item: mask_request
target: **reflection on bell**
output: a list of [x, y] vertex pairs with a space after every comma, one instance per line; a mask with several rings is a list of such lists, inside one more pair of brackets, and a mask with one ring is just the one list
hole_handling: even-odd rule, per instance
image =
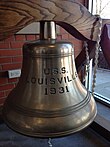
[[23, 62], [22, 73], [19, 81], [16, 87], [9, 95], [4, 105], [3, 112], [4, 119], [7, 124], [13, 129], [17, 131], [26, 135], [34, 136], [39, 137], [54, 137], [66, 135], [77, 132], [86, 127], [92, 122], [96, 115], [96, 105], [94, 99], [81, 83], [78, 77], [76, 70], [74, 59], [74, 50], [71, 43], [67, 42], [57, 42], [55, 38], [56, 38], [55, 33], [55, 26], [54, 22], [40, 22], [41, 26], [40, 33], [40, 40], [36, 41], [32, 41], [24, 44], [23, 49]]

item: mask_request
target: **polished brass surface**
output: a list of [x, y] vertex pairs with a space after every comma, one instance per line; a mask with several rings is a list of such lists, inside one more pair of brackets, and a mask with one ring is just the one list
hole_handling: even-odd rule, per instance
[[48, 39], [48, 40], [51, 39], [56, 39], [56, 27], [55, 22], [51, 21], [52, 22], [47, 22], [41, 21], [40, 24], [40, 38], [41, 40]]
[[23, 49], [23, 60], [22, 73], [18, 84], [14, 90], [10, 93], [5, 103], [3, 110], [4, 119], [7, 124], [12, 128], [17, 131], [26, 135], [34, 136], [39, 137], [53, 137], [66, 135], [77, 132], [86, 127], [91, 123], [96, 115], [96, 106], [95, 102], [93, 98], [90, 94], [85, 88], [79, 80], [75, 65], [74, 58], [74, 50], [72, 44], [68, 42], [58, 42], [54, 39], [48, 38], [36, 41], [32, 41], [24, 44]]

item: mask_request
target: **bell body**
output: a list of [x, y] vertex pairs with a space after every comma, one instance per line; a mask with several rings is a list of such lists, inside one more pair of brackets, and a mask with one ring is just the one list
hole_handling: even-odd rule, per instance
[[21, 76], [18, 83], [16, 87], [9, 95], [4, 105], [3, 112], [4, 119], [7, 124], [13, 129], [17, 131], [26, 135], [34, 136], [39, 137], [56, 137], [70, 134], [79, 131], [89, 125], [93, 120], [96, 114], [96, 107], [94, 99], [81, 83], [78, 77], [75, 66], [74, 57], [74, 50], [71, 43], [67, 42], [57, 42], [55, 38], [55, 27], [54, 22], [41, 22], [40, 33], [40, 40], [36, 41], [29, 42], [24, 44], [23, 49], [23, 63]]
[[3, 111], [5, 120], [8, 125], [15, 130], [26, 135], [41, 137], [52, 137], [61, 136], [69, 134], [74, 133], [84, 128], [90, 124], [93, 120], [96, 114], [96, 106], [93, 98], [90, 94], [81, 83], [78, 77], [75, 66], [74, 57], [74, 51], [71, 43], [65, 42], [57, 42], [54, 40], [38, 40], [38, 41], [25, 44], [23, 48], [23, 62], [22, 73], [18, 84], [14, 90], [10, 93], [5, 103]]

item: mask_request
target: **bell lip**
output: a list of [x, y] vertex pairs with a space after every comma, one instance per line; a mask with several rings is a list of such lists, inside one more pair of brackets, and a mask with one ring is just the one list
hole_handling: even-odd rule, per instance
[[77, 127], [77, 128], [62, 132], [54, 133], [46, 133], [48, 132], [44, 133], [34, 133], [36, 132], [32, 133], [30, 132], [32, 131], [26, 131], [28, 130], [24, 131], [21, 131], [25, 129], [20, 127], [18, 129], [18, 126], [14, 124], [15, 125], [10, 125], [14, 123], [11, 122], [11, 123], [8, 121], [7, 121], [6, 117], [3, 117], [5, 124], [11, 129], [16, 132], [21, 134], [22, 135], [29, 136], [30, 137], [45, 138], [51, 138], [49, 137], [53, 138], [62, 137], [74, 134], [74, 133], [78, 133], [78, 132], [83, 130], [87, 128], [93, 121], [95, 118], [97, 114], [97, 109], [95, 109], [95, 112], [92, 118], [89, 119], [89, 121], [86, 121], [88, 122], [84, 124], [79, 127]]
[[[63, 130], [55, 132], [42, 132], [38, 131], [38, 133], [36, 129], [35, 133], [33, 130], [32, 132], [32, 128], [30, 131], [27, 127], [27, 129], [18, 125], [16, 125], [18, 124], [14, 122], [9, 119], [6, 114], [5, 109], [3, 109], [3, 117], [4, 121], [9, 127], [10, 128], [15, 131], [21, 134], [28, 136], [41, 138], [45, 138], [52, 137], [50, 138], [61, 137], [66, 136], [80, 131], [82, 130], [91, 124], [96, 116], [97, 112], [97, 107], [93, 97], [91, 96], [89, 103], [90, 105], [91, 101], [92, 100], [94, 104], [94, 109], [92, 111], [92, 115], [87, 118], [86, 121], [84, 119], [83, 123], [75, 127], [74, 126], [69, 129], [63, 131]], [[90, 109], [89, 114], [91, 111]]]

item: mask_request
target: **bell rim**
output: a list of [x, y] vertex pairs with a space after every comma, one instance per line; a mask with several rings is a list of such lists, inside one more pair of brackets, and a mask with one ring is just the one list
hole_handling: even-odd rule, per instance
[[41, 132], [37, 133], [34, 133], [30, 131], [24, 131], [24, 128], [18, 127], [18, 126], [14, 124], [14, 126], [12, 122], [10, 124], [10, 121], [6, 121], [8, 120], [4, 117], [4, 121], [8, 127], [14, 131], [16, 131], [16, 132], [26, 136], [32, 137], [43, 138], [49, 138], [49, 137], [53, 138], [58, 137], [62, 137], [74, 134], [74, 133], [78, 133], [78, 132], [83, 130], [87, 128], [93, 121], [95, 118], [97, 114], [97, 109], [93, 117], [88, 120], [90, 121], [86, 121], [88, 122], [82, 125], [79, 125], [81, 126], [74, 129], [69, 130], [55, 133], [50, 133], [44, 132], [46, 133], [39, 133]]

